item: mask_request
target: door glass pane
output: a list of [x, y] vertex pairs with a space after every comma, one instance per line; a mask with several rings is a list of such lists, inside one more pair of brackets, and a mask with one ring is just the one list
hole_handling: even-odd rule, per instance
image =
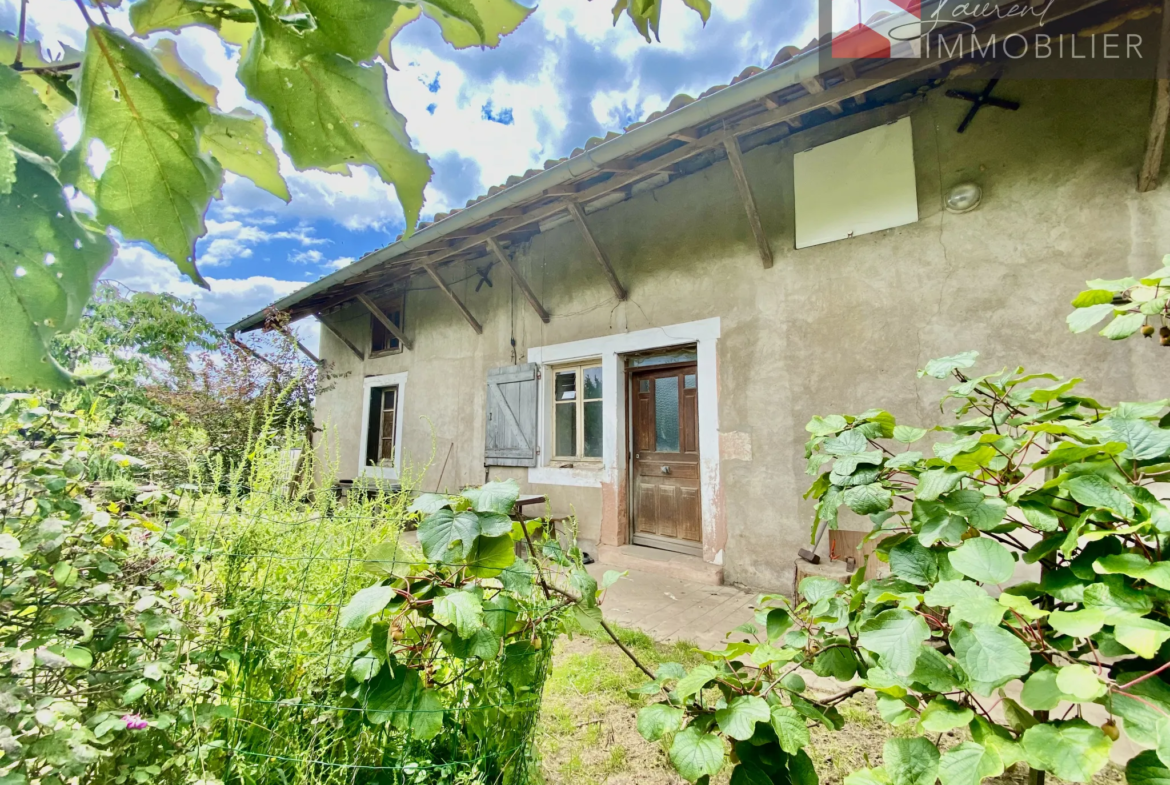
[[697, 382], [697, 378], [696, 374], [686, 374], [684, 377], [684, 389], [695, 389]]
[[576, 371], [557, 372], [555, 379], [555, 396], [554, 400], [557, 402], [576, 400]]
[[585, 368], [582, 373], [583, 377], [584, 394], [583, 397], [586, 400], [599, 399], [602, 397], [602, 371], [601, 367]]
[[655, 378], [655, 406], [656, 452], [679, 452], [679, 392], [678, 377]]
[[639, 381], [639, 393], [648, 393], [650, 383], [648, 379], [643, 379]]
[[602, 401], [591, 401], [584, 404], [584, 457], [602, 458]]
[[576, 457], [576, 404], [572, 403], [555, 405], [555, 455], [563, 457]]

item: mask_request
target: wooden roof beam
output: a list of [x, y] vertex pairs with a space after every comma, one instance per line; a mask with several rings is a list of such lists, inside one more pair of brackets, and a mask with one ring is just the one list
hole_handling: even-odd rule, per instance
[[584, 214], [579, 204], [570, 201], [566, 206], [570, 215], [576, 223], [596, 259], [600, 265], [618, 300], [627, 300], [627, 292], [618, 279], [607, 257], [594, 238], [586, 222]]
[[540, 302], [518, 270], [510, 257], [495, 238], [488, 238], [486, 242], [488, 248], [493, 252], [495, 256], [508, 271], [542, 322], [546, 323], [550, 322], [550, 315]]
[[1148, 133], [1145, 155], [1139, 172], [1138, 185], [1138, 192], [1148, 192], [1158, 188], [1163, 163], [1167, 123], [1170, 118], [1170, 0], [1164, 0], [1161, 19], [1161, 37], [1159, 57], [1152, 104], [1150, 127]]
[[310, 350], [293, 335], [286, 327], [283, 327], [276, 330], [295, 343], [296, 347], [308, 358], [316, 365], [321, 365], [322, 361]]
[[774, 262], [772, 252], [766, 235], [763, 228], [742, 160], [742, 152], [737, 137], [733, 134], [728, 134], [724, 142], [739, 194], [744, 206], [751, 229], [757, 244], [764, 269], [772, 268]]
[[454, 292], [442, 279], [432, 264], [428, 265], [424, 265], [423, 268], [436, 284], [443, 293], [447, 296], [458, 309], [476, 333], [482, 335], [483, 329], [480, 324]]
[[383, 311], [365, 294], [360, 293], [354, 298], [363, 306], [384, 326], [391, 335], [395, 337], [406, 350], [412, 350], [412, 344], [399, 327], [395, 325]]
[[335, 324], [331, 323], [328, 318], [320, 311], [314, 314], [319, 323], [329, 332], [352, 351], [359, 361], [365, 361], [364, 355], [358, 347], [346, 337]]

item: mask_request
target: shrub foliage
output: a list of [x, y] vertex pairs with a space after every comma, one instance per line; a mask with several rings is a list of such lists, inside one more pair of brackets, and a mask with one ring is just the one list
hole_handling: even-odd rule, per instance
[[[1169, 566], [1162, 556], [1170, 531], [1170, 510], [1154, 491], [1170, 471], [1170, 416], [1166, 400], [1109, 406], [1074, 391], [1081, 380], [1015, 370], [970, 377], [975, 352], [932, 361], [918, 375], [955, 381], [942, 400], [956, 420], [930, 429], [902, 424], [884, 410], [812, 418], [806, 454], [816, 508], [814, 525], [836, 526], [841, 506], [870, 519], [879, 558], [889, 564], [889, 576], [867, 578], [862, 568], [847, 585], [820, 576], [802, 580], [798, 599], [762, 596], [754, 623], [740, 627], [724, 650], [705, 652], [708, 662], [691, 670], [665, 665], [645, 690], [661, 697], [639, 713], [639, 730], [649, 739], [669, 738], [670, 761], [689, 782], [704, 781], [724, 767], [730, 746], [734, 783], [817, 782], [805, 752], [811, 722], [839, 730], [843, 723], [836, 704], [863, 690], [874, 695], [882, 718], [893, 726], [912, 726], [915, 736], [888, 740], [881, 766], [857, 771], [845, 780], [850, 785], [972, 785], [1020, 763], [1068, 781], [1086, 782], [1105, 765], [1120, 732], [1144, 750], [1127, 768], [1130, 783], [1170, 779], [1170, 688], [1161, 676], [1170, 667]], [[800, 668], [854, 685], [834, 697], [818, 698], [807, 691]], [[1083, 719], [1087, 704], [1098, 704], [1110, 719], [1100, 726]], [[965, 731], [968, 738], [955, 746], [938, 746], [946, 731]]]

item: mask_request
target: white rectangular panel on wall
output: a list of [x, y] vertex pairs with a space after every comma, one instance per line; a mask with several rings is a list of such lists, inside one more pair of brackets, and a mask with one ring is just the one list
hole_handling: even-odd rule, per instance
[[908, 116], [896, 122], [867, 130], [796, 154], [794, 158], [796, 245], [799, 249], [879, 231], [916, 222], [918, 214], [911, 120]]

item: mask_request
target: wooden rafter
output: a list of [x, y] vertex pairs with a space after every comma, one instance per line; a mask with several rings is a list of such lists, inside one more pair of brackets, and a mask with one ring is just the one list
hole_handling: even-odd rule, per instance
[[1145, 155], [1139, 173], [1138, 192], [1148, 192], [1158, 188], [1163, 163], [1167, 125], [1170, 115], [1170, 0], [1163, 0], [1160, 46], [1152, 108]]
[[569, 202], [566, 207], [570, 215], [574, 220], [596, 259], [600, 265], [618, 300], [626, 300], [627, 292], [618, 279], [607, 257], [596, 241], [586, 222], [581, 206], [574, 202]]
[[744, 206], [751, 229], [756, 241], [764, 268], [771, 268], [773, 264], [773, 255], [766, 235], [763, 228], [742, 160], [742, 152], [737, 137], [729, 134], [724, 141], [724, 144], [740, 196]]
[[353, 342], [346, 337], [337, 326], [332, 323], [321, 311], [317, 311], [315, 316], [322, 327], [329, 331], [332, 335], [346, 345], [353, 353], [359, 361], [364, 361], [364, 355]]
[[456, 306], [477, 334], [482, 334], [483, 330], [481, 325], [470, 312], [450, 287], [442, 279], [433, 265], [424, 265], [423, 268], [436, 284]]
[[519, 271], [510, 257], [495, 238], [488, 238], [486, 244], [503, 266], [507, 269], [529, 303], [540, 318], [542, 322], [546, 323], [550, 322], [550, 315], [540, 302]]
[[[415, 256], [390, 261], [389, 267], [416, 272], [426, 270], [434, 277], [430, 269], [440, 263], [459, 257], [470, 248], [483, 245], [487, 238], [507, 235], [527, 225], [544, 220], [566, 209], [563, 201], [554, 197], [569, 196], [574, 202], [585, 203], [658, 172], [669, 170], [677, 164], [721, 144], [723, 134], [715, 132], [702, 135], [694, 142], [679, 146], [653, 159], [626, 168], [622, 165], [630, 160], [601, 165], [591, 173], [546, 190], [543, 199], [536, 197], [522, 216], [500, 221], [493, 216], [487, 218], [477, 227], [461, 228], [445, 239], [459, 239], [447, 248], [436, 250], [437, 245], [431, 245], [432, 253], [421, 264]], [[766, 110], [725, 125], [729, 132], [741, 135], [782, 123], [796, 129], [802, 126], [801, 118], [812, 111], [860, 97], [871, 91], [907, 78], [940, 72], [942, 65], [965, 55], [970, 47], [961, 45], [953, 49], [938, 46], [935, 51], [947, 51], [947, 56], [894, 61], [866, 72], [857, 79], [846, 79], [831, 86], [825, 86], [822, 92], [805, 94], [782, 103], [774, 94], [760, 100]], [[1001, 37], [1026, 33], [1036, 26], [1035, 17], [1024, 15], [1002, 19], [988, 28]], [[1046, 18], [1048, 24], [1102, 4], [1105, 0], [1070, 0], [1053, 7]], [[613, 177], [589, 186], [581, 186], [582, 182], [602, 171], [615, 171]], [[643, 156], [649, 151], [643, 150], [634, 155]]]
[[369, 297], [364, 294], [358, 293], [355, 298], [363, 306], [395, 337], [406, 350], [412, 351], [412, 344], [402, 331]]
[[274, 370], [279, 370], [279, 366], [275, 363], [262, 355], [232, 335], [228, 338], [231, 343], [255, 359], [267, 365]]
[[322, 361], [286, 328], [279, 328], [278, 331], [279, 332], [294, 342], [297, 348], [316, 365], [320, 365]]

